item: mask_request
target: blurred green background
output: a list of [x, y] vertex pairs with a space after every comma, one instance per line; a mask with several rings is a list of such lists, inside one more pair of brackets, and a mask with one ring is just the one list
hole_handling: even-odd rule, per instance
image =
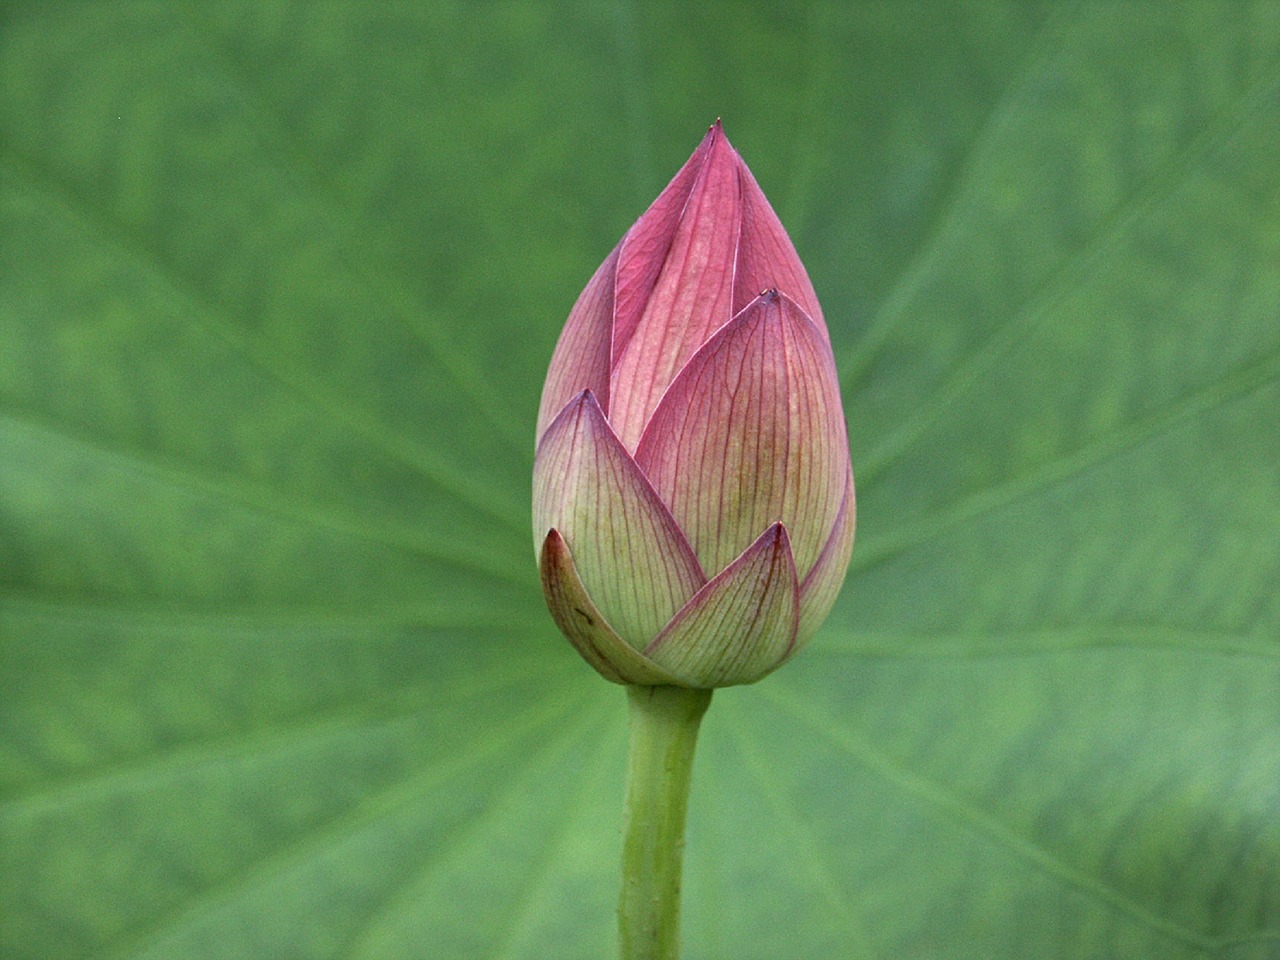
[[527, 509], [536, 402], [555, 337], [582, 284], [719, 116], [789, 229], [822, 299], [840, 364], [859, 492], [859, 538], [842, 600], [807, 654], [760, 685], [717, 693], [699, 749], [686, 860], [687, 958], [1280, 958], [1280, 2], [520, 4], [295, 2], [28, 2], [0, 7], [0, 955], [9, 960], [76, 958], [598, 958], [612, 955], [626, 698], [581, 663], [549, 622], [536, 583]]

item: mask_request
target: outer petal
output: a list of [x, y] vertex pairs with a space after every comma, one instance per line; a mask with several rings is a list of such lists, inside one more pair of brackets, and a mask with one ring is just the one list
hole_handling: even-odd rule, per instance
[[811, 282], [787, 233], [745, 163], [740, 163], [739, 170], [742, 205], [742, 227], [739, 245], [733, 304], [734, 315], [740, 311], [764, 289], [778, 289], [794, 299], [829, 340], [821, 309]]
[[657, 664], [688, 679], [694, 687], [715, 687], [756, 682], [781, 664], [793, 647], [798, 623], [798, 585], [787, 533], [781, 523], [770, 526], [743, 554], [704, 586], [674, 618], [644, 653]]
[[[615, 339], [609, 421], [628, 450], [634, 450], [649, 417], [676, 374], [712, 333], [731, 319], [734, 266], [741, 216], [739, 169], [741, 162], [716, 124], [704, 142], [705, 156], [678, 220], [658, 276], [634, 329], [629, 335], [620, 321]], [[630, 245], [644, 235], [643, 220], [624, 241], [620, 273], [632, 270]], [[641, 255], [645, 265], [654, 263], [659, 245]]]
[[592, 390], [605, 413], [609, 413], [611, 396], [609, 382], [614, 355], [621, 352], [632, 337], [660, 275], [691, 192], [714, 143], [724, 139], [718, 123], [712, 127], [696, 151], [648, 209], [628, 231], [588, 283], [572, 309], [552, 358], [542, 397], [537, 428], [538, 438], [568, 401], [584, 389]]
[[689, 361], [658, 406], [635, 455], [637, 462], [671, 510], [706, 572], [722, 570], [761, 529], [778, 520], [787, 526], [801, 579], [816, 562], [839, 512], [848, 466], [848, 447], [833, 358], [827, 340], [794, 301], [771, 290], [757, 299], [717, 334]]
[[555, 348], [543, 390], [537, 424], [537, 437], [541, 438], [554, 417], [575, 396], [585, 389], [592, 390], [600, 403], [607, 409], [609, 394], [609, 375], [613, 321], [615, 277], [619, 251], [616, 247], [588, 283], [572, 309]]
[[693, 553], [669, 511], [612, 432], [591, 392], [585, 391], [566, 406], [547, 429], [535, 456], [533, 484], [535, 550], [542, 546], [546, 532], [556, 528], [568, 544], [586, 589], [622, 639], [641, 650], [706, 580]]
[[[616, 284], [613, 344], [614, 357], [621, 356], [635, 332], [661, 274], [695, 185], [715, 145], [724, 139], [718, 122], [710, 128], [699, 146], [669, 184], [627, 232], [619, 245], [620, 256]], [[601, 405], [610, 414], [609, 405]]]
[[621, 639], [593, 603], [577, 573], [570, 550], [558, 531], [551, 529], [541, 550], [540, 569], [543, 591], [548, 607], [557, 625], [587, 662], [606, 678], [616, 683], [654, 685], [687, 685], [681, 678], [659, 667]]
[[800, 586], [800, 619], [796, 645], [792, 653], [798, 652], [809, 640], [825, 620], [834, 604], [844, 581], [853, 548], [856, 510], [853, 476], [850, 468], [847, 476], [844, 496], [832, 531], [816, 562]]

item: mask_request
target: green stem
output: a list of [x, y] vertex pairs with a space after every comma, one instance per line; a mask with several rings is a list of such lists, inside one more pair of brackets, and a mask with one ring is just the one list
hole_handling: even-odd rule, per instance
[[622, 960], [677, 960], [681, 871], [685, 820], [693, 760], [700, 721], [709, 704], [712, 691], [666, 686], [629, 686], [630, 731], [624, 823], [623, 878], [619, 907], [619, 924]]

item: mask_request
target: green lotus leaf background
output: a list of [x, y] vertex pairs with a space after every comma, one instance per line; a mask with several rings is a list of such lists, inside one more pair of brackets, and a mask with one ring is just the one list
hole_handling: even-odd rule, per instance
[[238, 2], [46, 2], [5, 3], [0, 19], [0, 956], [7, 958], [595, 958], [613, 955], [625, 721], [624, 692], [594, 676], [553, 628], [536, 584], [528, 505], [536, 401], [554, 341], [577, 291], [718, 115], [780, 213], [822, 298], [840, 365], [859, 492], [859, 533], [850, 576], [832, 618], [803, 657], [759, 685], [717, 693], [699, 747], [686, 857], [684, 940], [687, 958], [1280, 958], [1280, 2], [701, 4]]

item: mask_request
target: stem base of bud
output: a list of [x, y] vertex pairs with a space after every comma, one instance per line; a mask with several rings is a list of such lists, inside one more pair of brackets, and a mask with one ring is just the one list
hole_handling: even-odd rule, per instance
[[678, 928], [684, 831], [694, 753], [700, 722], [710, 702], [712, 690], [668, 686], [628, 686], [630, 724], [624, 826], [622, 890], [618, 906], [621, 960], [677, 960], [679, 952]]

